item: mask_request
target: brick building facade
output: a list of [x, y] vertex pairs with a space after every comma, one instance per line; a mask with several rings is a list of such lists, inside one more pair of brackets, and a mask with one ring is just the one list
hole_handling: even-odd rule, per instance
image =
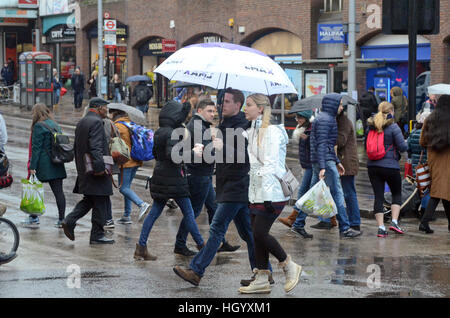
[[[348, 21], [348, 0], [282, 0], [278, 1], [266, 0], [180, 0], [103, 0], [103, 10], [109, 13], [112, 18], [127, 26], [126, 51], [127, 74], [132, 75], [144, 72], [140, 47], [153, 39], [176, 39], [177, 48], [200, 41], [205, 36], [216, 36], [224, 41], [251, 46], [259, 39], [272, 33], [283, 34], [291, 34], [301, 44], [301, 60], [317, 60], [321, 48], [318, 43], [317, 24], [321, 21], [328, 21], [340, 20], [342, 24]], [[431, 83], [450, 82], [450, 0], [441, 0], [440, 35], [424, 36], [431, 51], [428, 63], [431, 71]], [[85, 73], [90, 73], [93, 58], [91, 41], [88, 37], [89, 30], [97, 27], [97, 10], [96, 1], [81, 0], [81, 24], [76, 36], [77, 48], [77, 62]], [[357, 36], [357, 57], [361, 57], [361, 47], [381, 33], [381, 16], [382, 0], [357, 0], [356, 5], [356, 17], [361, 29]], [[366, 89], [366, 76], [364, 68], [358, 68], [357, 79], [359, 93]], [[341, 8], [330, 13], [324, 8], [328, 3], [332, 6], [339, 2]], [[345, 57], [346, 44], [342, 45], [341, 59]], [[234, 27], [230, 28], [227, 21], [234, 18]], [[275, 44], [277, 39], [271, 39]], [[246, 28], [243, 33], [241, 27]]]

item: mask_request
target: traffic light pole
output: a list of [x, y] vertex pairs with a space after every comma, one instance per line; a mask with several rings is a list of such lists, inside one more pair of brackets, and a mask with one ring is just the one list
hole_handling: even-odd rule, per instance
[[409, 18], [408, 25], [409, 48], [408, 69], [408, 120], [410, 121], [415, 119], [416, 105], [416, 71], [417, 49], [417, 11], [416, 0], [409, 0], [408, 17]]

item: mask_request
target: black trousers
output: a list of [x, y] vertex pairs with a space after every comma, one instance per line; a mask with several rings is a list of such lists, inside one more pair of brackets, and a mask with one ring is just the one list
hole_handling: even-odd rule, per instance
[[109, 196], [104, 196], [84, 195], [83, 199], [77, 203], [72, 212], [66, 216], [65, 220], [67, 224], [71, 227], [75, 227], [77, 221], [83, 217], [92, 209], [92, 215], [91, 220], [92, 226], [90, 236], [90, 240], [95, 240], [100, 238], [104, 236], [104, 231], [103, 227], [106, 223], [106, 219], [108, 208], [109, 203], [110, 205], [110, 200]]
[[[441, 199], [431, 197], [429, 201], [426, 209], [421, 221], [424, 223], [429, 223], [432, 219], [433, 213], [434, 213]], [[449, 201], [442, 199], [443, 204], [445, 212], [450, 224], [450, 201]]]
[[385, 186], [386, 181], [392, 193], [392, 200], [391, 204], [401, 205], [402, 203], [401, 192], [402, 194], [402, 182], [400, 173], [399, 169], [386, 168], [378, 167], [368, 167], [368, 173], [369, 177], [374, 193], [375, 197], [374, 208], [374, 213], [383, 213], [384, 194]]
[[61, 221], [65, 218], [66, 201], [63, 189], [63, 179], [55, 179], [49, 181], [49, 184], [53, 193], [54, 194], [58, 210], [59, 218], [60, 222]]
[[269, 253], [276, 257], [279, 262], [286, 260], [287, 256], [284, 250], [279, 243], [269, 232], [273, 224], [277, 217], [268, 217], [260, 215], [251, 214], [251, 218], [252, 230], [254, 239], [255, 247], [255, 256], [256, 268], [264, 270], [269, 270]]

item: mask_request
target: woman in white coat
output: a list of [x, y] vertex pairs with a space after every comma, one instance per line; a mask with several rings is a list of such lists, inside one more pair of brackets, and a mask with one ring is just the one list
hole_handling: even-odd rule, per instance
[[286, 282], [284, 288], [286, 292], [291, 291], [298, 283], [302, 267], [293, 262], [275, 238], [269, 234], [270, 228], [285, 206], [289, 198], [284, 196], [279, 180], [286, 172], [285, 166], [286, 148], [288, 138], [283, 125], [270, 125], [271, 113], [270, 102], [267, 96], [260, 94], [253, 94], [247, 97], [245, 109], [245, 117], [251, 122], [251, 126], [246, 132], [248, 140], [248, 151], [250, 163], [250, 175], [249, 196], [252, 227], [255, 244], [255, 255], [256, 261], [255, 278], [247, 287], [241, 287], [239, 291], [246, 294], [257, 293], [270, 293], [271, 289], [269, 281], [269, 253], [279, 260], [279, 267], [282, 267], [286, 277]]

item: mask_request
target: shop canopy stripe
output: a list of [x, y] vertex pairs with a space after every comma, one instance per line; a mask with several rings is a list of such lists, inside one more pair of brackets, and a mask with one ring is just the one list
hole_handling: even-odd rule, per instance
[[211, 87], [217, 89], [222, 89], [226, 87], [230, 87], [250, 92], [261, 93], [268, 95], [286, 93], [297, 93], [293, 85], [284, 71], [278, 64], [265, 54], [254, 49], [233, 44], [218, 42], [191, 45], [177, 51], [156, 68], [155, 72], [160, 74], [172, 80], [188, 82]]

